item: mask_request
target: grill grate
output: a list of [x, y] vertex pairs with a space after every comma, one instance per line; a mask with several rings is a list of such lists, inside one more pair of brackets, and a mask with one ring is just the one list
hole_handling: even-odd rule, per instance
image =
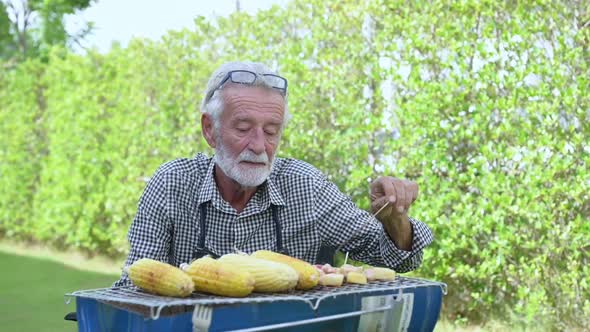
[[446, 284], [425, 279], [404, 277], [398, 277], [393, 281], [376, 281], [365, 285], [351, 284], [345, 284], [340, 287], [330, 287], [318, 286], [312, 290], [304, 291], [295, 290], [285, 294], [270, 294], [254, 293], [244, 298], [230, 298], [195, 292], [189, 298], [177, 298], [154, 295], [145, 292], [133, 286], [82, 290], [66, 294], [66, 303], [70, 302], [72, 298], [87, 298], [129, 305], [138, 305], [149, 309], [151, 318], [156, 320], [164, 307], [206, 305], [218, 305], [244, 303], [256, 303], [282, 301], [299, 301], [307, 303], [314, 311], [318, 308], [322, 300], [343, 295], [370, 293], [375, 292], [397, 290], [401, 293], [403, 289], [407, 289], [428, 286], [439, 286], [446, 295]]

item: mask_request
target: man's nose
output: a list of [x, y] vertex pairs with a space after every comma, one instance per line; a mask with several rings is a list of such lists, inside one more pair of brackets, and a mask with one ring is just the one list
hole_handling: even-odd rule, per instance
[[258, 155], [264, 152], [265, 152], [265, 137], [264, 132], [262, 128], [253, 131], [250, 140], [248, 147], [251, 151]]

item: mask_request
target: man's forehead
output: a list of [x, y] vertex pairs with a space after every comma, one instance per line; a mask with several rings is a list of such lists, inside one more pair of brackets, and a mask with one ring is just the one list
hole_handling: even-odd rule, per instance
[[231, 107], [244, 106], [248, 105], [252, 107], [268, 107], [284, 109], [285, 101], [282, 95], [273, 89], [257, 86], [241, 86], [238, 84], [233, 84], [224, 89], [223, 96], [225, 106], [231, 108]]
[[283, 99], [283, 96], [280, 91], [263, 85], [252, 85], [229, 82], [224, 85], [223, 90], [223, 96], [229, 95], [246, 94], [250, 95], [251, 94], [266, 94], [270, 96], [277, 96]]

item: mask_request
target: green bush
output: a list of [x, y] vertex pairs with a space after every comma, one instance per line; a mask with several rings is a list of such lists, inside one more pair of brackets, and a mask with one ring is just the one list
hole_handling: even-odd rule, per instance
[[7, 71], [0, 78], [0, 231], [8, 236], [31, 237], [32, 230], [30, 225], [33, 208], [32, 203], [39, 185], [40, 170], [44, 160], [48, 153], [45, 141], [45, 131], [42, 123], [45, 116], [45, 99], [43, 93], [43, 87], [40, 81], [44, 68], [36, 62], [29, 62], [12, 71]]
[[92, 51], [82, 56], [55, 49], [46, 65], [28, 61], [0, 78], [0, 230], [5, 236], [39, 240], [114, 256], [126, 253], [126, 232], [145, 182], [162, 162], [209, 150], [201, 138], [198, 109], [208, 76], [222, 62], [238, 59], [268, 62], [290, 80], [289, 107], [293, 116], [279, 153], [308, 161], [321, 169], [363, 208], [368, 208], [368, 183], [377, 174], [389, 174], [418, 181], [422, 193], [410, 213], [432, 226], [437, 240], [427, 250], [419, 275], [447, 282], [449, 288], [444, 311], [451, 317], [463, 317], [474, 321], [500, 316], [525, 325], [540, 321], [556, 329], [590, 326], [589, 256], [590, 118], [588, 51], [589, 36], [587, 3], [574, 1], [513, 2], [509, 1], [335, 1], [303, 0], [250, 15], [243, 13], [213, 20], [196, 18], [194, 29], [171, 32], [158, 42], [135, 40], [126, 49], [116, 48], [104, 55]]

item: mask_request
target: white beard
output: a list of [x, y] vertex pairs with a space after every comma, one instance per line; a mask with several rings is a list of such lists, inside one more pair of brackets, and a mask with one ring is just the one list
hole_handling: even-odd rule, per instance
[[[267, 154], [263, 153], [257, 155], [247, 149], [241, 152], [235, 159], [231, 157], [223, 145], [218, 140], [214, 159], [215, 163], [227, 176], [245, 187], [256, 187], [262, 184], [267, 179], [271, 172], [274, 161], [271, 163]], [[247, 161], [251, 162], [264, 163], [264, 166], [252, 167], [239, 165], [241, 161]]]

